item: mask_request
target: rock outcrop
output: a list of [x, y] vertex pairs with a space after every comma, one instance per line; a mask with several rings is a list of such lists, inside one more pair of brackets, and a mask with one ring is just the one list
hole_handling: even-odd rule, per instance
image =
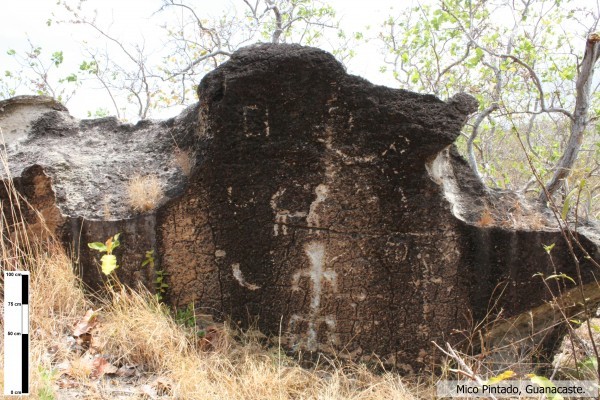
[[[12, 99], [0, 103], [0, 125], [4, 132], [11, 171], [17, 186], [34, 205], [40, 204], [53, 232], [76, 250], [85, 281], [92, 286], [100, 281], [95, 259], [84, 244], [122, 232], [119, 278], [130, 285], [140, 280], [152, 289], [153, 272], [140, 265], [146, 250], [155, 249], [158, 269], [169, 274], [167, 300], [177, 307], [195, 303], [196, 308], [246, 326], [255, 322], [264, 333], [279, 335], [290, 350], [330, 352], [367, 361], [374, 353], [384, 362], [410, 371], [428, 364], [433, 356], [431, 340], [458, 342], [463, 336], [451, 334], [488, 315], [514, 316], [541, 304], [551, 296], [536, 273], [561, 272], [575, 276], [572, 259], [561, 235], [545, 215], [514, 194], [494, 192], [482, 187], [452, 145], [468, 116], [478, 108], [474, 98], [460, 93], [446, 102], [433, 97], [374, 85], [347, 73], [331, 55], [317, 49], [291, 45], [259, 45], [237, 51], [230, 60], [206, 76], [199, 86], [199, 103], [176, 118], [162, 122], [143, 121], [134, 126], [109, 119], [76, 121], [63, 107], [47, 99]], [[134, 214], [126, 198], [128, 180], [135, 174], [154, 174], [161, 182], [165, 195], [153, 211]], [[599, 260], [597, 235], [592, 230], [579, 236], [585, 250]], [[594, 270], [579, 249], [584, 282], [592, 282]], [[192, 171], [184, 171], [175, 159], [183, 153], [191, 158]], [[555, 243], [552, 266], [542, 245]]]

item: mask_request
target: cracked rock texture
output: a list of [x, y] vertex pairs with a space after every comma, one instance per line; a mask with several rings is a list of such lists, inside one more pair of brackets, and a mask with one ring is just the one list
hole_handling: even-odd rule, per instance
[[[488, 311], [508, 318], [541, 304], [550, 296], [535, 273], [554, 273], [542, 244], [557, 243], [552, 255], [557, 270], [575, 276], [574, 267], [563, 239], [542, 212], [510, 192], [493, 192], [481, 186], [452, 145], [468, 116], [478, 106], [473, 98], [462, 93], [444, 102], [434, 97], [378, 86], [346, 73], [330, 54], [313, 48], [290, 45], [258, 45], [243, 49], [203, 79], [199, 87], [199, 103], [172, 120], [160, 122], [143, 121], [134, 126], [111, 119], [77, 121], [61, 106], [45, 98], [15, 98], [0, 103], [0, 117], [15, 186], [40, 209], [53, 231], [78, 253], [84, 280], [94, 287], [100, 280], [94, 254], [89, 253], [85, 244], [122, 232], [123, 246], [118, 252], [121, 280], [133, 286], [138, 280], [152, 288], [152, 271], [140, 266], [145, 250], [155, 249], [158, 268], [169, 274], [167, 300], [179, 308], [193, 302], [199, 310], [246, 325], [256, 322], [264, 333], [279, 335], [289, 349], [333, 353], [359, 360], [370, 360], [375, 353], [384, 363], [410, 371], [425, 367], [434, 357], [431, 341], [461, 341], [453, 332], [485, 317]], [[155, 210], [140, 214], [133, 213], [126, 199], [126, 184], [133, 175], [151, 173], [158, 177], [166, 194]], [[590, 227], [580, 240], [591, 256], [599, 259], [597, 232]], [[183, 151], [190, 155], [193, 167], [187, 177], [173, 160]], [[581, 256], [584, 281], [592, 281], [592, 266]]]

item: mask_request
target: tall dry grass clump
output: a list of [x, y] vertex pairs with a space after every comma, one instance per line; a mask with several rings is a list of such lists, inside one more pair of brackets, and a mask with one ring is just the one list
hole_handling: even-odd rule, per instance
[[158, 205], [163, 196], [163, 191], [161, 183], [158, 177], [154, 175], [148, 175], [144, 176], [136, 175], [129, 182], [127, 187], [129, 204], [133, 209], [134, 211], [143, 212], [149, 211], [155, 209]]
[[104, 352], [117, 356], [119, 363], [143, 366], [147, 370], [162, 373], [169, 370], [174, 360], [188, 357], [193, 347], [188, 335], [172, 318], [168, 309], [165, 305], [157, 301], [156, 297], [141, 287], [136, 291], [125, 287], [121, 287], [110, 291], [110, 297], [104, 301], [99, 343]]
[[[66, 355], [65, 339], [69, 333], [71, 328], [88, 305], [79, 279], [75, 273], [71, 261], [63, 249], [51, 236], [50, 232], [46, 235], [42, 235], [45, 239], [31, 236], [27, 229], [28, 225], [24, 217], [25, 209], [32, 209], [26, 200], [19, 195], [10, 179], [4, 179], [0, 187], [5, 193], [5, 200], [0, 201], [0, 261], [3, 271], [30, 271], [30, 330], [31, 352], [30, 356], [31, 392], [35, 399], [39, 393], [52, 395], [53, 390], [47, 381], [53, 368], [53, 358]], [[10, 176], [6, 157], [0, 151], [0, 162], [4, 170], [4, 176]], [[1, 278], [2, 294], [4, 293], [4, 273]], [[4, 330], [4, 317], [0, 321], [0, 329]], [[0, 350], [3, 358], [4, 345]], [[3, 380], [0, 384], [3, 393]]]
[[176, 399], [229, 399], [233, 400], [310, 399], [336, 400], [349, 399], [377, 400], [384, 399], [411, 400], [417, 398], [412, 389], [405, 385], [398, 375], [390, 373], [379, 375], [375, 374], [362, 365], [335, 366], [331, 363], [315, 369], [303, 369], [298, 362], [290, 358], [280, 349], [267, 349], [255, 339], [261, 335], [235, 333], [224, 325], [216, 331], [218, 337], [213, 337], [210, 350], [203, 346], [197, 330], [186, 328], [177, 323], [163, 304], [159, 303], [150, 293], [121, 287], [112, 291], [111, 298], [104, 305], [101, 326], [97, 334], [101, 337], [98, 343], [102, 353], [120, 357], [115, 363], [141, 366], [144, 371], [155, 376], [154, 382], [162, 382], [165, 397]]

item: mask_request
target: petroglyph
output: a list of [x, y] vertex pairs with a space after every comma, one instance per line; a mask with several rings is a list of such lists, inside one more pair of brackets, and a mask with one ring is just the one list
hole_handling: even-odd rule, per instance
[[265, 128], [265, 136], [268, 137], [270, 136], [269, 116], [269, 111], [268, 106], [265, 110], [265, 122], [264, 120]]
[[323, 184], [319, 184], [315, 189], [316, 199], [311, 203], [309, 211], [307, 218], [307, 225], [310, 227], [320, 227], [319, 220], [318, 209], [321, 204], [326, 200], [328, 192], [328, 187]]
[[280, 197], [285, 193], [286, 189], [279, 189], [271, 198], [270, 203], [272, 209], [275, 213], [273, 231], [274, 236], [278, 236], [279, 234], [286, 235], [288, 234], [288, 224], [292, 223], [291, 219], [304, 219], [307, 215], [307, 213], [303, 211], [290, 212], [289, 210], [283, 209], [279, 209], [278, 202]]
[[308, 277], [310, 281], [310, 311], [308, 316], [304, 318], [298, 315], [289, 322], [303, 320], [308, 322], [308, 326], [306, 334], [306, 346], [309, 351], [314, 351], [318, 349], [317, 336], [317, 330], [323, 321], [328, 332], [329, 342], [337, 340], [334, 334], [336, 325], [334, 315], [320, 316], [322, 294], [327, 286], [332, 292], [337, 292], [337, 286], [336, 284], [337, 274], [334, 269], [326, 267], [326, 253], [324, 243], [312, 241], [305, 246], [305, 252], [308, 258], [310, 264], [309, 268], [298, 271], [292, 276], [292, 290], [299, 290], [299, 284], [301, 277]]
[[226, 256], [226, 252], [222, 250], [219, 249], [215, 251], [215, 258], [224, 258]]
[[281, 225], [281, 230], [283, 235], [287, 235], [288, 234], [287, 225], [286, 226], [287, 220], [287, 214], [282, 214], [278, 213], [275, 217], [275, 222], [273, 226], [274, 232], [274, 236], [278, 236], [279, 234], [279, 229]]
[[246, 137], [254, 137], [263, 135], [267, 137], [270, 136], [269, 113], [268, 108], [260, 109], [258, 105], [255, 104], [251, 105], [243, 106], [243, 121], [244, 133]]
[[324, 277], [323, 272], [323, 264], [325, 252], [324, 244], [316, 242], [311, 242], [306, 246], [305, 250], [309, 258], [311, 266], [308, 272], [312, 283], [312, 296], [311, 307], [313, 312], [317, 312], [320, 305], [321, 289], [322, 280]]
[[290, 218], [303, 218], [307, 216], [307, 212], [297, 212], [291, 213], [287, 210], [281, 210], [276, 213], [275, 217], [275, 221], [273, 227], [274, 232], [274, 236], [278, 236], [280, 232], [284, 236], [288, 234], [288, 224], [291, 224]]
[[271, 208], [275, 211], [277, 211], [278, 207], [278, 201], [281, 196], [285, 193], [286, 189], [285, 188], [281, 188], [276, 192], [275, 192], [271, 198], [270, 202]]
[[246, 282], [244, 278], [240, 269], [240, 264], [238, 263], [234, 263], [236, 264], [232, 264], [232, 269], [234, 278], [235, 278], [240, 285], [241, 286], [253, 291], [261, 288], [260, 287], [260, 286]]

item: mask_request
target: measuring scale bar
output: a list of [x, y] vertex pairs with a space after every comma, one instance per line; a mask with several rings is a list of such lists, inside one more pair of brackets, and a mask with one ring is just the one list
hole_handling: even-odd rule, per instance
[[30, 276], [28, 271], [4, 271], [4, 395], [29, 395], [29, 282]]

